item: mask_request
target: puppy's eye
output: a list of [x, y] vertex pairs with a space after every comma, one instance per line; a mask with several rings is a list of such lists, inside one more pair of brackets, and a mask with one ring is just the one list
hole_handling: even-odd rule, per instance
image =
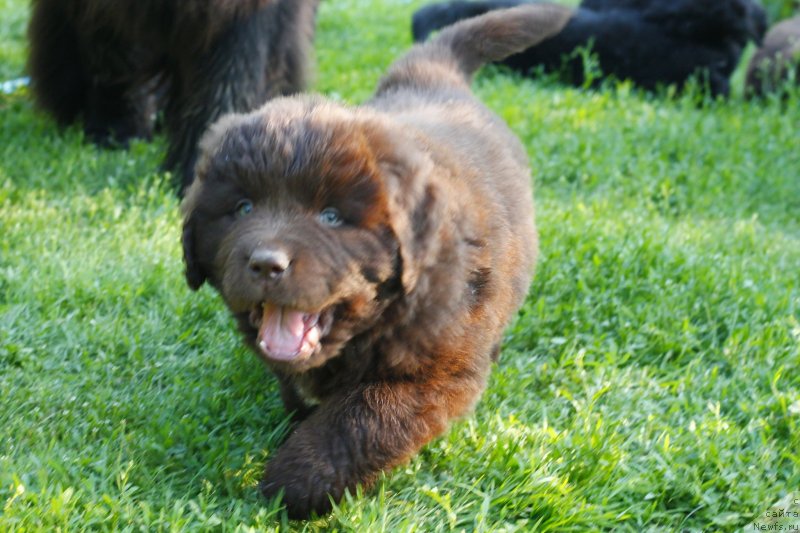
[[343, 224], [343, 220], [340, 213], [337, 209], [332, 207], [329, 207], [322, 210], [318, 216], [319, 221], [323, 224], [330, 227], [337, 227]]
[[252, 212], [253, 206], [252, 202], [246, 199], [243, 199], [238, 202], [235, 208], [235, 215], [240, 218], [244, 217], [248, 215]]

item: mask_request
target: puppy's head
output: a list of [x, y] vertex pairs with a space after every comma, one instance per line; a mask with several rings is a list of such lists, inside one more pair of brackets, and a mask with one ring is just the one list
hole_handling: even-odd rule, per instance
[[252, 347], [265, 359], [291, 373], [316, 367], [338, 354], [344, 343], [373, 327], [389, 304], [415, 287], [422, 228], [413, 224], [427, 204], [424, 175], [427, 160], [397, 141], [396, 133], [373, 117], [313, 99], [280, 99], [249, 115], [230, 115], [212, 127], [202, 142], [196, 178], [184, 202], [183, 242], [187, 281], [194, 290], [207, 281], [220, 292]]

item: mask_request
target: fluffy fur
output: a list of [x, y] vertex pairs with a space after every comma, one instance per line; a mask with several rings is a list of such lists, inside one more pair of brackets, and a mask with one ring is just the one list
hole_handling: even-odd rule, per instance
[[745, 94], [759, 96], [779, 90], [784, 81], [790, 77], [790, 73], [794, 72], [794, 80], [796, 84], [800, 83], [800, 15], [780, 22], [771, 28], [766, 35], [762, 46], [753, 56], [748, 66], [745, 84]]
[[[737, 65], [744, 47], [749, 39], [759, 40], [765, 29], [765, 11], [753, 0], [585, 0], [575, 12], [568, 25], [558, 35], [507, 59], [503, 63], [526, 74], [536, 68], [563, 73], [568, 81], [579, 86], [585, 83], [584, 59], [578, 50], [590, 48], [596, 54], [602, 75], [630, 80], [644, 89], [653, 90], [660, 86], [674, 84], [681, 88], [692, 75], [700, 75], [713, 95], [727, 95], [729, 91], [729, 77]], [[424, 40], [430, 32], [464, 18], [512, 4], [522, 4], [524, 0], [492, 0], [473, 2], [458, 1], [426, 6], [414, 14], [412, 25], [415, 41]]]
[[28, 66], [36, 102], [63, 126], [82, 118], [86, 135], [100, 144], [125, 143], [129, 138], [151, 136], [155, 112], [163, 108], [165, 128], [169, 143], [165, 166], [178, 174], [184, 188], [192, 179], [199, 138], [208, 125], [226, 112], [253, 110], [271, 97], [297, 92], [305, 87], [318, 0], [79, 0], [34, 0], [29, 28], [30, 52]]
[[538, 252], [527, 152], [505, 124], [476, 100], [469, 89], [470, 76], [482, 64], [528, 47], [561, 30], [571, 11], [557, 6], [528, 6], [490, 14], [452, 27], [430, 43], [417, 47], [390, 68], [370, 102], [355, 109], [312, 96], [275, 99], [254, 113], [224, 117], [204, 137], [197, 178], [184, 200], [184, 246], [187, 280], [195, 290], [206, 280], [217, 289], [236, 318], [247, 343], [278, 376], [285, 405], [302, 421], [269, 461], [260, 490], [270, 499], [282, 491], [290, 517], [329, 511], [329, 497], [339, 501], [346, 489], [370, 485], [380, 474], [405, 461], [446, 428], [450, 420], [470, 411], [484, 388], [492, 359], [498, 355], [503, 332], [526, 296]]

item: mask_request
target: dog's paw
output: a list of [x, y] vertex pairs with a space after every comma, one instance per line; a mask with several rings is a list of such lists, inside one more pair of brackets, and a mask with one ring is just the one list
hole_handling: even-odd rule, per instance
[[259, 486], [260, 491], [266, 499], [273, 499], [282, 493], [282, 500], [286, 508], [288, 516], [293, 519], [306, 519], [313, 513], [323, 515], [329, 512], [332, 507], [331, 499], [338, 501], [343, 493], [343, 488], [337, 486], [335, 482], [335, 471], [331, 465], [312, 460], [282, 460], [280, 454], [268, 464], [265, 475]]

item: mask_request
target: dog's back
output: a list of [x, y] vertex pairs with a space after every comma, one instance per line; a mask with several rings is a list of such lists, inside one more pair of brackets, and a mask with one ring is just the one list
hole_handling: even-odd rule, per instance
[[744, 47], [748, 40], [760, 41], [766, 29], [766, 12], [758, 2], [753, 0], [583, 0], [579, 7], [600, 12], [615, 10], [631, 10], [640, 13], [644, 20], [657, 25], [667, 33], [674, 36], [697, 42], [714, 44], [730, 41]]
[[473, 95], [469, 85], [472, 76], [484, 63], [498, 61], [535, 45], [563, 30], [574, 10], [563, 6], [543, 2], [498, 10], [460, 22], [445, 29], [432, 40], [416, 46], [407, 54], [392, 65], [380, 83], [370, 106], [392, 114], [393, 119], [409, 131], [417, 131], [439, 147], [431, 155], [439, 164], [453, 168], [453, 188], [464, 187], [496, 198], [495, 206], [502, 206], [514, 220], [529, 217], [528, 208], [519, 203], [520, 198], [529, 198], [530, 178], [527, 154], [518, 139], [502, 120], [480, 103]]
[[[458, 232], [467, 235], [479, 235], [477, 239], [458, 237], [474, 243], [468, 246], [472, 253], [484, 256], [483, 262], [488, 266], [486, 284], [497, 288], [495, 296], [485, 302], [488, 314], [484, 326], [486, 339], [498, 337], [526, 295], [538, 249], [534, 218], [531, 175], [527, 153], [519, 140], [503, 121], [478, 101], [470, 92], [469, 81], [475, 71], [486, 62], [497, 61], [534, 45], [563, 30], [573, 11], [563, 6], [541, 3], [496, 11], [458, 23], [444, 30], [433, 40], [415, 47], [388, 70], [369, 106], [388, 115], [405, 135], [415, 138], [412, 144], [429, 147], [427, 154], [436, 169], [430, 179], [438, 190], [447, 192], [450, 215], [460, 220]], [[454, 265], [449, 265], [448, 275], [454, 275]], [[455, 255], [468, 253], [459, 247]]]
[[420, 131], [440, 147], [434, 156], [462, 163], [473, 172], [460, 172], [458, 179], [477, 189], [494, 189], [507, 198], [499, 203], [515, 203], [520, 191], [497, 191], [521, 179], [503, 179], [497, 167], [505, 168], [509, 165], [525, 169], [525, 186], [529, 188], [528, 158], [520, 142], [503, 121], [487, 109], [472, 95], [469, 85], [472, 76], [484, 63], [498, 61], [535, 45], [562, 31], [573, 13], [571, 8], [543, 2], [498, 10], [460, 22], [445, 29], [432, 40], [415, 46], [411, 51], [392, 65], [380, 83], [370, 106], [393, 114], [395, 120], [408, 126], [409, 130]]

